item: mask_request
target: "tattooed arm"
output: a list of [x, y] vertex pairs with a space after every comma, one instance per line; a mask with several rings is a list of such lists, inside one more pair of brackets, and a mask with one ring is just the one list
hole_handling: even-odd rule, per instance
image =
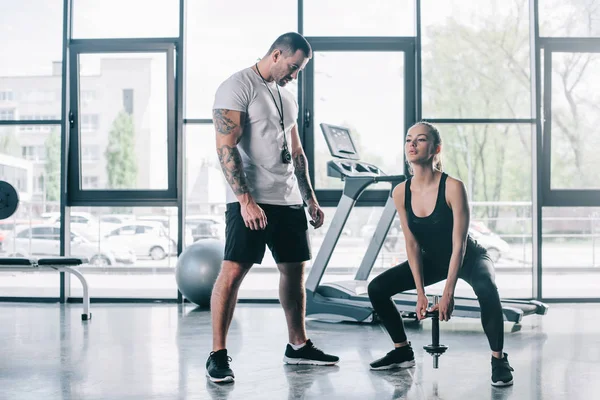
[[216, 108], [213, 112], [213, 120], [216, 131], [216, 143], [218, 156], [221, 167], [226, 179], [236, 196], [240, 197], [250, 194], [243, 169], [243, 165], [237, 145], [241, 138], [245, 117], [245, 113]]
[[294, 172], [297, 179], [299, 188], [303, 199], [309, 207], [309, 212], [312, 218], [311, 224], [316, 228], [319, 228], [324, 223], [324, 214], [317, 201], [315, 193], [310, 182], [307, 159], [302, 146], [296, 124], [292, 129], [291, 135], [292, 137], [292, 156], [294, 168]]
[[292, 139], [292, 156], [294, 168], [294, 172], [297, 179], [300, 191], [304, 200], [308, 205], [310, 201], [316, 201], [316, 197], [310, 182], [307, 159], [302, 146], [296, 124], [294, 126], [291, 133]]
[[216, 145], [218, 157], [222, 170], [227, 181], [237, 198], [241, 206], [241, 212], [247, 227], [254, 230], [259, 229], [264, 229], [266, 226], [266, 217], [263, 211], [255, 202], [250, 193], [243, 167], [243, 163], [237, 145], [241, 138], [246, 117], [246, 114], [242, 112], [224, 109], [215, 109], [213, 112], [213, 120], [216, 132]]

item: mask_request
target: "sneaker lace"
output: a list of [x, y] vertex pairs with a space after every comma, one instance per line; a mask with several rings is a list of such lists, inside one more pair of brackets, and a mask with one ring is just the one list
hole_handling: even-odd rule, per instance
[[212, 356], [218, 368], [228, 368], [230, 367], [229, 363], [232, 362], [232, 358], [230, 356], [226, 356], [225, 353], [220, 353], [218, 354], [214, 352], [211, 352], [211, 356]]
[[321, 350], [321, 349], [315, 346], [312, 342], [313, 341], [309, 341], [307, 344], [307, 350], [314, 352], [323, 353], [325, 352]]

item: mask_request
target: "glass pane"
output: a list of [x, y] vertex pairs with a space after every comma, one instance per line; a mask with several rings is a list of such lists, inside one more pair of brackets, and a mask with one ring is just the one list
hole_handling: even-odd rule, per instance
[[600, 7], [597, 0], [541, 0], [539, 3], [539, 28], [541, 37], [600, 37]]
[[415, 0], [379, 0], [366, 3], [360, 0], [345, 0], [342, 7], [338, 0], [303, 0], [304, 12], [303, 18], [304, 26], [304, 33], [309, 36], [415, 36]]
[[73, 0], [72, 14], [73, 22], [73, 38], [134, 38], [157, 37], [179, 37], [179, 0], [166, 0], [154, 1], [149, 4], [147, 0]]
[[542, 244], [543, 292], [543, 297], [576, 297], [599, 298], [600, 276], [600, 208], [581, 208], [573, 207], [563, 208], [545, 207], [542, 211], [542, 226], [543, 240]]
[[[403, 149], [404, 127], [404, 54], [399, 52], [315, 52], [314, 61], [314, 105], [313, 118], [315, 153], [315, 188], [320, 189], [338, 189], [344, 185], [339, 179], [327, 177], [327, 162], [332, 158], [320, 127], [321, 122], [351, 128], [353, 139], [358, 149], [361, 160], [378, 166], [387, 174], [402, 174], [404, 159]], [[370, 187], [380, 189], [389, 189], [389, 184], [378, 184]], [[372, 71], [377, 71], [378, 81], [384, 84], [374, 84]]]
[[527, 118], [531, 117], [530, 100], [530, 60], [528, 0], [502, 2], [491, 0], [479, 1], [475, 7], [471, 1], [459, 0], [440, 1], [422, 0], [422, 86], [423, 116], [427, 118]]
[[[177, 259], [177, 209], [173, 207], [148, 208], [144, 207], [77, 207], [71, 209], [71, 256], [89, 258], [90, 264], [80, 269], [85, 275], [92, 290], [92, 297], [141, 298], [174, 298], [178, 295], [174, 275]], [[78, 280], [71, 280], [71, 289], [74, 296], [82, 296], [82, 287]], [[189, 239], [190, 234], [189, 229], [186, 233]], [[51, 218], [58, 217], [52, 213]]]
[[475, 202], [490, 201], [531, 201], [531, 125], [504, 124], [484, 124], [462, 125], [438, 124], [442, 140], [442, 158], [444, 170], [449, 174], [462, 180], [467, 187], [470, 200]]
[[92, 190], [115, 189], [146, 189], [163, 190], [168, 188], [167, 115], [167, 88], [166, 53], [131, 53], [129, 54], [81, 54], [79, 60], [80, 65], [79, 114], [81, 176], [81, 188]]
[[[235, 12], [231, 12], [231, 2], [223, 2], [199, 0], [187, 0], [186, 36], [186, 93], [185, 118], [212, 118], [212, 107], [216, 90], [222, 81], [239, 70], [249, 67], [266, 54], [272, 43], [279, 35], [291, 31], [297, 31], [297, 0], [280, 0], [274, 8], [270, 0], [240, 1], [235, 3]], [[285, 87], [297, 94], [297, 82], [293, 81]], [[211, 62], [207, 62], [208, 56]]]
[[597, 154], [600, 150], [600, 79], [597, 72], [600, 68], [600, 54], [594, 53], [552, 53], [551, 148], [552, 152], [551, 159], [551, 189], [600, 189], [600, 159]]
[[[32, 231], [43, 224], [46, 213], [54, 211], [58, 213], [60, 196], [60, 126], [38, 125], [22, 125], [18, 126], [0, 126], [0, 180], [10, 183], [17, 191], [19, 196], [19, 206], [15, 213], [10, 217], [0, 221], [0, 257], [38, 257], [50, 254], [44, 244], [49, 240], [35, 238]], [[0, 272], [0, 291], [3, 296], [28, 297], [59, 297], [59, 278], [57, 273], [46, 271], [30, 272]], [[59, 251], [59, 242], [52, 241], [52, 252]]]
[[199, 240], [208, 238], [212, 239], [225, 240], [225, 221], [224, 217], [225, 209], [226, 182], [217, 156], [215, 140], [215, 131], [213, 125], [195, 125], [187, 124], [185, 128], [186, 144], [185, 179], [187, 191], [186, 196], [186, 227], [191, 230], [192, 241], [186, 242], [186, 246]]
[[59, 120], [61, 103], [62, 51], [62, 25], [63, 5], [61, 1], [26, 0], [3, 2], [0, 18], [0, 54], [5, 55], [0, 63], [0, 120]]

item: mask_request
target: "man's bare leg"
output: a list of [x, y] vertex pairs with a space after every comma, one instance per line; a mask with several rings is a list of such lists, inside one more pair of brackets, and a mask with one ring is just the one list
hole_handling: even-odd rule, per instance
[[304, 262], [298, 263], [281, 263], [277, 265], [280, 272], [279, 293], [279, 298], [285, 314], [288, 328], [289, 339], [289, 343], [296, 345], [302, 344], [306, 342], [307, 338], [305, 326], [305, 316], [306, 298], [304, 280]]
[[245, 276], [248, 272], [252, 264], [243, 264], [230, 261], [223, 261], [222, 268], [214, 285], [211, 298], [211, 310], [213, 337], [213, 351], [217, 351], [226, 348], [226, 338], [233, 316], [237, 300], [238, 292], [240, 286]]
[[284, 310], [288, 327], [289, 342], [291, 346], [286, 346], [286, 350], [284, 358], [284, 363], [291, 364], [334, 365], [339, 361], [339, 357], [328, 354], [317, 348], [313, 344], [308, 342], [305, 325], [306, 297], [304, 279], [304, 262], [300, 263], [282, 263], [277, 265], [280, 271], [280, 278], [279, 291], [280, 301]]

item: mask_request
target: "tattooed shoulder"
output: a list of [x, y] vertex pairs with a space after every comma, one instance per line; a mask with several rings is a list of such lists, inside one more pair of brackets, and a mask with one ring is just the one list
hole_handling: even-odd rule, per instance
[[215, 125], [217, 132], [226, 135], [230, 134], [234, 130], [239, 126], [233, 121], [230, 115], [231, 111], [224, 109], [214, 109], [213, 112], [213, 121]]
[[213, 122], [216, 129], [220, 134], [227, 135], [231, 134], [234, 130], [240, 126], [243, 127], [245, 123], [246, 113], [242, 112], [229, 110], [225, 109], [214, 109], [213, 112]]

